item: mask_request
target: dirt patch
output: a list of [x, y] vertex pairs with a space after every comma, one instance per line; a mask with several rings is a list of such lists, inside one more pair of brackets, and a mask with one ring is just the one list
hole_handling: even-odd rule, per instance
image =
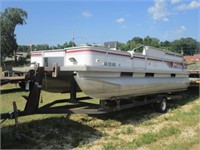
[[180, 136], [181, 139], [186, 140], [195, 136], [198, 136], [195, 130], [198, 128], [196, 127], [197, 128], [194, 127], [192, 128], [187, 128], [183, 130]]

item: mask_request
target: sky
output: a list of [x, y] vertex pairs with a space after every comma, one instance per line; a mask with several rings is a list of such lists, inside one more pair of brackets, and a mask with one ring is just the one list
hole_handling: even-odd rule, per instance
[[88, 43], [93, 44], [93, 43], [102, 44], [107, 41], [117, 41], [125, 43], [135, 37], [139, 37], [143, 38], [148, 36], [160, 39], [161, 42], [166, 40], [171, 41], [185, 37], [191, 37], [199, 41], [200, 41], [200, 0], [0, 0], [0, 11], [2, 12], [6, 9], [4, 8], [13, 7], [21, 8], [27, 12], [28, 16], [25, 25], [18, 25], [15, 30], [18, 45], [43, 44], [55, 45], [59, 44], [63, 44], [72, 40], [72, 36], [74, 32], [74, 39], [76, 44]]

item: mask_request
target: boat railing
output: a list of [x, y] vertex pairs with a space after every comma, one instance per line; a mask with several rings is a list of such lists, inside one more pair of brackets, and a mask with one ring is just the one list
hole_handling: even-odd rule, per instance
[[132, 50], [131, 51], [127, 51], [131, 54], [131, 58], [133, 58], [133, 55], [136, 54], [143, 54], [141, 53], [136, 52], [136, 50], [142, 47], [144, 47], [144, 45], [140, 45], [138, 46]]

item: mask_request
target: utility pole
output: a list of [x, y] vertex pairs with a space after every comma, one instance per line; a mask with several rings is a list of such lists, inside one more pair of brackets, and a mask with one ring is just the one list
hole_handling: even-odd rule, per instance
[[30, 55], [32, 51], [32, 41], [30, 41]]
[[72, 47], [74, 47], [74, 29], [72, 32]]

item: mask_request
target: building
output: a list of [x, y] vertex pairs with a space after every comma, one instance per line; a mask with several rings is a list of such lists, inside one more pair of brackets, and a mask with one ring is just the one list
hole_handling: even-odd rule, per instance
[[186, 63], [192, 63], [199, 62], [200, 60], [200, 54], [196, 54], [192, 56], [184, 56], [184, 59]]

